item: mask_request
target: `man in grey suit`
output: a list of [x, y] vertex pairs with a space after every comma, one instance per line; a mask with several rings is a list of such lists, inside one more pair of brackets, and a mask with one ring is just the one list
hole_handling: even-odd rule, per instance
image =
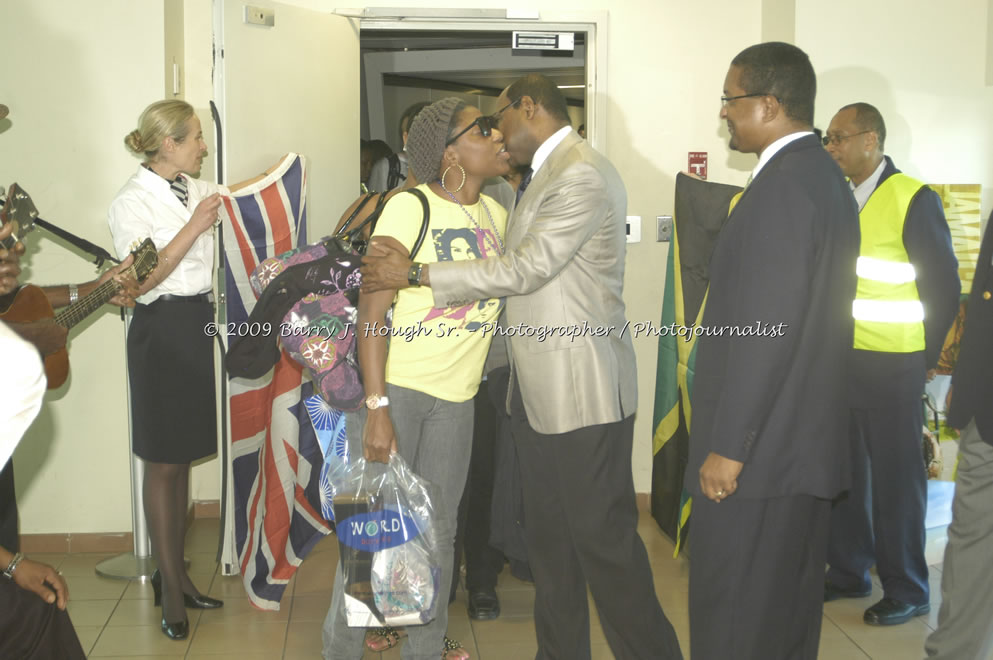
[[948, 526], [948, 543], [945, 550], [941, 579], [942, 600], [938, 616], [938, 627], [927, 639], [925, 647], [927, 658], [942, 660], [986, 660], [993, 657], [993, 626], [990, 615], [993, 610], [993, 224], [988, 219], [965, 316], [965, 324], [946, 409], [947, 425], [961, 430], [952, 523]]
[[507, 296], [506, 322], [513, 373], [509, 405], [521, 464], [528, 549], [536, 586], [535, 617], [539, 659], [582, 660], [591, 656], [586, 588], [589, 584], [609, 646], [617, 659], [681, 659], [678, 641], [656, 598], [646, 551], [636, 529], [638, 517], [632, 475], [633, 419], [637, 404], [635, 355], [626, 324], [622, 292], [624, 267], [626, 191], [613, 165], [570, 128], [565, 102], [555, 84], [535, 73], [515, 82], [501, 94], [497, 119], [512, 165], [530, 165], [508, 225], [505, 254], [501, 257], [421, 266], [396, 253], [366, 257], [362, 271], [364, 291], [416, 285], [432, 286], [436, 306], [453, 306], [488, 297]]

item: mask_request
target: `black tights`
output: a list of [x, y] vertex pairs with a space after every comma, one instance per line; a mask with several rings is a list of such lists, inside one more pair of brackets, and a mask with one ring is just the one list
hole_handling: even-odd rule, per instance
[[201, 595], [187, 574], [184, 562], [184, 552], [190, 464], [175, 464], [146, 462], [143, 489], [143, 499], [153, 554], [157, 562], [162, 580], [162, 616], [168, 623], [177, 623], [186, 617], [182, 594]]

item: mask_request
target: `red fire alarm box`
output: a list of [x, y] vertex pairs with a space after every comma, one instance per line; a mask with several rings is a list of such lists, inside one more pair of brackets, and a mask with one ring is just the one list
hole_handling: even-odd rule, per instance
[[707, 179], [707, 164], [708, 156], [707, 152], [688, 152], [688, 170], [689, 172], [698, 176], [703, 179]]

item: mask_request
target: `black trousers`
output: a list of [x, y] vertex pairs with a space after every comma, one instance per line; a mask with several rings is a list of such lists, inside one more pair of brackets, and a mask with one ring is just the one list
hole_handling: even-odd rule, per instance
[[868, 409], [852, 409], [850, 415], [850, 436], [853, 465], [853, 481], [851, 490], [836, 501], [831, 515], [828, 554], [829, 569], [827, 578], [840, 588], [854, 590], [871, 588], [870, 568], [875, 564], [885, 596], [915, 605], [927, 604], [930, 598], [927, 563], [925, 558], [926, 530], [927, 479], [922, 456], [922, 439], [923, 414], [920, 396], [911, 392], [904, 401], [890, 406]]
[[18, 515], [14, 478], [14, 471], [13, 458], [11, 458], [0, 472], [0, 545], [12, 552], [19, 552]]
[[67, 611], [59, 610], [55, 605], [46, 603], [34, 593], [22, 589], [9, 579], [0, 576], [0, 658], [23, 660], [82, 660], [86, 658]]
[[474, 423], [471, 459], [466, 483], [459, 506], [458, 525], [455, 542], [455, 564], [449, 602], [454, 601], [458, 582], [460, 561], [464, 552], [466, 567], [466, 589], [495, 588], [498, 576], [503, 567], [504, 557], [502, 552], [490, 546], [491, 512], [494, 478], [495, 441], [498, 428], [497, 412], [491, 400], [488, 381], [482, 381], [474, 400]]
[[495, 445], [498, 426], [497, 411], [494, 407], [489, 392], [489, 381], [483, 381], [474, 400], [475, 410], [472, 454], [466, 491], [463, 496], [467, 501], [464, 548], [466, 564], [466, 588], [470, 590], [482, 588], [494, 589], [504, 562], [503, 553], [490, 546], [492, 496], [494, 483]]
[[717, 504], [700, 495], [693, 501], [689, 591], [691, 652], [692, 660], [816, 660], [822, 619], [824, 570], [831, 502], [811, 496], [797, 496], [753, 500], [730, 497]]
[[663, 612], [656, 595], [647, 553], [637, 530], [638, 515], [632, 474], [633, 416], [614, 423], [582, 428], [560, 434], [540, 434], [529, 425], [518, 386], [514, 386], [511, 411], [514, 437], [518, 447], [523, 489], [529, 559], [535, 582], [536, 594], [534, 615], [538, 646], [536, 660], [585, 660], [591, 657], [587, 589], [589, 585], [607, 642], [616, 659], [668, 660], [682, 658], [675, 631]]

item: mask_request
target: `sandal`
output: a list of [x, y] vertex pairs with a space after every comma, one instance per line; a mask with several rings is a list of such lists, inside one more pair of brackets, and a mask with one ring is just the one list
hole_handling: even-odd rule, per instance
[[390, 649], [397, 645], [401, 639], [407, 636], [407, 632], [402, 628], [396, 629], [390, 626], [368, 629], [365, 638], [365, 644], [367, 648], [375, 652], [382, 652]]
[[469, 660], [471, 656], [469, 654], [462, 646], [461, 643], [456, 640], [451, 639], [445, 636], [444, 641], [444, 650], [441, 655], [442, 660]]

